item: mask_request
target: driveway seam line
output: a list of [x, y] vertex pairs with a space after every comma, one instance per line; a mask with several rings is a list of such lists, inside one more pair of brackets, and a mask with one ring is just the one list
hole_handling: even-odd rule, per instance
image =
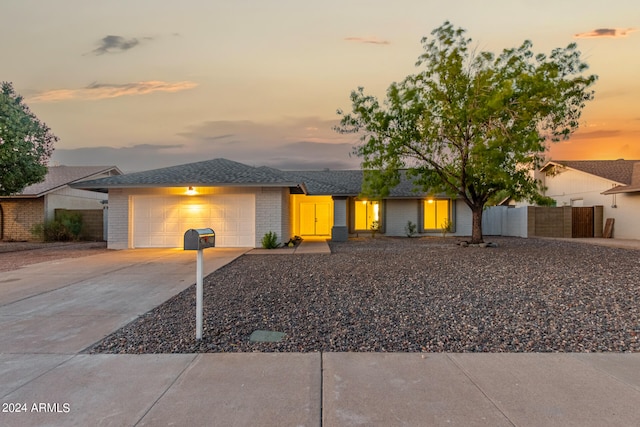
[[[72, 355], [68, 355], [71, 356], [67, 358], [39, 375], [20, 385], [8, 393], [4, 394], [1, 399], [3, 399], [27, 385], [45, 375], [57, 368], [68, 362], [76, 357], [77, 357], [77, 353]], [[17, 354], [50, 354], [48, 353], [14, 353]], [[13, 353], [3, 353], [6, 354], [15, 354]], [[53, 355], [58, 355], [57, 353]]]
[[182, 370], [176, 377], [160, 395], [153, 402], [140, 418], [140, 419], [135, 422], [134, 427], [139, 425], [140, 423], [156, 405], [163, 397], [174, 385], [182, 376], [187, 369], [194, 364], [194, 362], [201, 356], [198, 354], [193, 354], [193, 358]]
[[518, 424], [515, 424], [495, 400], [486, 392], [483, 389], [473, 378], [469, 372], [459, 363], [453, 358], [451, 354], [446, 354], [447, 357], [469, 380], [485, 397], [505, 418], [511, 425], [515, 427]]

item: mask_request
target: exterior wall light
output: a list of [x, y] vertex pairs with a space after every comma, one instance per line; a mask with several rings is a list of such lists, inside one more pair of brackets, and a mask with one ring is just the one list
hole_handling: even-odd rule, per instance
[[193, 186], [189, 186], [186, 192], [187, 195], [193, 195], [197, 194], [196, 191]]

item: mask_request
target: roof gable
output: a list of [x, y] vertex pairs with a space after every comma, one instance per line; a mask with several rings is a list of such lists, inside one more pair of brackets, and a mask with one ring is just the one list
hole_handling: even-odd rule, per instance
[[247, 186], [251, 185], [264, 186], [286, 186], [295, 185], [283, 174], [269, 168], [258, 168], [225, 159], [219, 158], [211, 160], [133, 173], [80, 183], [77, 187], [84, 188], [150, 187], [221, 185], [234, 185]]
[[44, 181], [26, 187], [19, 193], [13, 196], [24, 197], [38, 197], [52, 192], [69, 184], [87, 179], [90, 179], [103, 174], [112, 174], [121, 175], [122, 173], [117, 167], [113, 166], [49, 166]]
[[566, 161], [562, 160], [549, 162], [540, 170], [544, 172], [551, 169], [555, 166], [559, 166], [583, 172], [625, 185], [631, 185], [632, 179], [634, 164], [640, 162], [640, 160], [626, 160], [620, 159], [618, 160], [600, 160], [578, 161]]

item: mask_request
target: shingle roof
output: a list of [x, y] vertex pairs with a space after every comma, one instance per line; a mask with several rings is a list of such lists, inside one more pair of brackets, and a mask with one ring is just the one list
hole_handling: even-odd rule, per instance
[[[321, 195], [356, 196], [361, 194], [364, 174], [363, 170], [324, 170], [322, 171], [288, 171], [284, 173], [290, 174], [299, 180], [303, 182], [307, 190], [309, 195]], [[408, 179], [404, 173], [402, 173], [400, 182], [395, 188], [391, 189], [388, 197], [395, 198], [426, 196], [428, 194], [421, 191], [416, 191], [412, 181]]]
[[550, 162], [542, 168], [543, 172], [549, 165], [560, 165], [587, 173], [625, 185], [630, 185], [632, 180], [633, 168], [634, 163], [640, 162], [640, 160], [620, 160], [601, 160], [579, 161], [561, 161], [555, 160]]
[[640, 193], [640, 162], [636, 162], [633, 166], [633, 171], [630, 185], [619, 185], [613, 188], [602, 193], [606, 195], [610, 194], [627, 193]]
[[38, 197], [56, 190], [66, 185], [101, 174], [108, 173], [114, 173], [121, 174], [121, 172], [116, 166], [50, 166], [43, 182], [31, 185], [27, 187], [20, 193], [13, 195], [19, 197]]
[[[111, 177], [78, 183], [72, 186], [79, 188], [95, 189], [136, 187], [218, 186], [222, 185], [235, 186], [263, 186], [296, 187], [304, 188], [306, 194], [315, 195], [356, 196], [361, 193], [363, 178], [363, 170], [284, 171], [264, 166], [260, 167], [253, 167], [229, 160], [220, 158], [212, 160]], [[398, 186], [391, 190], [389, 197], [418, 197], [426, 194], [413, 191], [413, 184], [404, 175]]]
[[298, 184], [289, 180], [287, 176], [269, 168], [256, 168], [226, 159], [219, 158], [211, 160], [133, 173], [90, 181], [80, 183], [73, 186], [80, 188], [154, 187], [171, 186], [235, 185], [246, 186], [256, 185], [263, 186], [294, 186]]

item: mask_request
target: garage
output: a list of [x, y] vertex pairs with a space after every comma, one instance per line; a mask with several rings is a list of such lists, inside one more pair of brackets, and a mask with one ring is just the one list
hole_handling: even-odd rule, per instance
[[255, 194], [223, 194], [192, 196], [164, 195], [136, 195], [132, 197], [131, 206], [133, 248], [165, 248], [182, 247], [184, 232], [192, 228], [211, 228], [216, 232], [216, 247], [255, 247]]

